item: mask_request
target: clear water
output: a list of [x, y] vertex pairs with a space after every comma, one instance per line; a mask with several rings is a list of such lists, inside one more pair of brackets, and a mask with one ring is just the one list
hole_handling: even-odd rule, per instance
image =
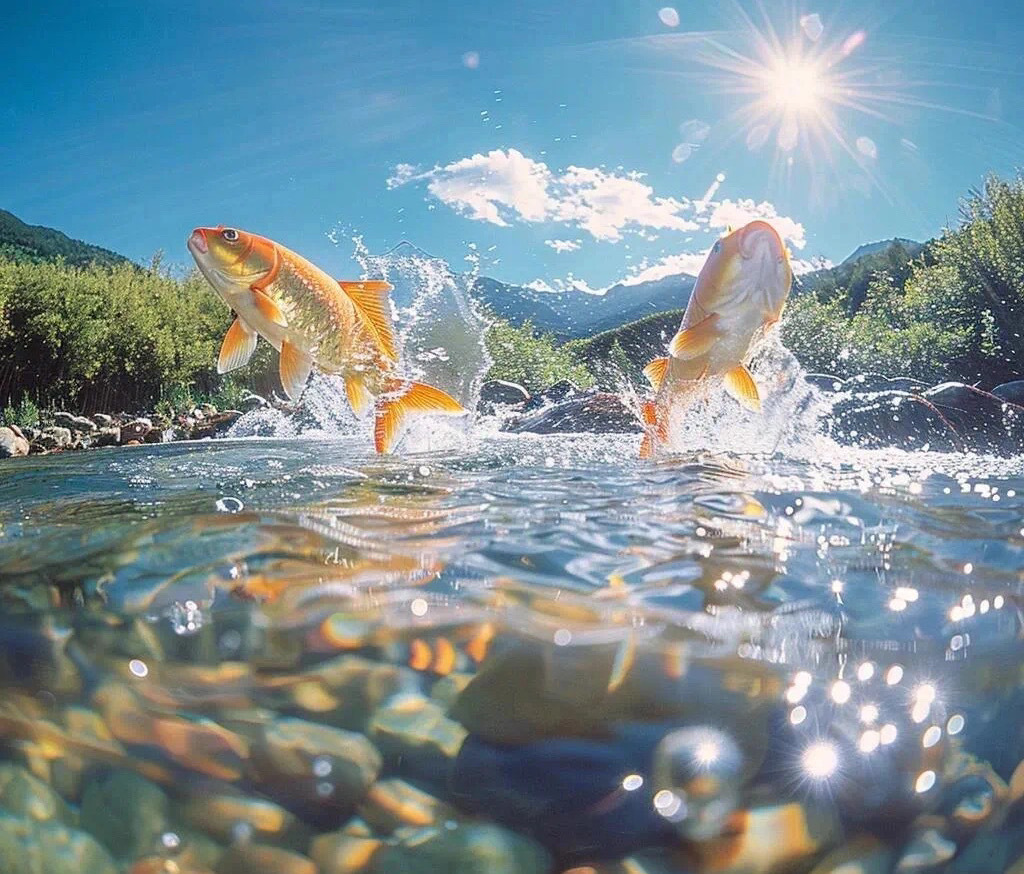
[[[947, 870], [977, 871], [978, 852], [1009, 859], [1022, 841], [1009, 783], [1024, 749], [1019, 733], [1021, 628], [1018, 604], [1024, 557], [1024, 464], [1017, 460], [850, 451], [814, 458], [737, 452], [711, 446], [650, 463], [635, 461], [638, 438], [606, 435], [492, 436], [466, 438], [458, 447], [380, 460], [368, 453], [364, 437], [236, 439], [22, 459], [5, 466], [0, 484], [0, 571], [3, 577], [2, 733], [11, 757], [39, 771], [64, 766], [72, 802], [113, 767], [142, 772], [181, 808], [228, 791], [281, 803], [308, 829], [297, 847], [275, 832], [254, 834], [243, 816], [217, 846], [274, 844], [312, 853], [316, 837], [369, 817], [363, 800], [338, 799], [329, 757], [269, 767], [266, 736], [276, 722], [295, 718], [368, 735], [385, 755], [378, 780], [401, 779], [445, 803], [441, 832], [482, 816], [543, 846], [520, 870], [555, 870], [632, 856], [668, 870], [777, 870], [780, 857], [807, 871], [829, 849], [878, 856], [889, 867], [908, 854], [931, 851]], [[171, 812], [157, 831], [174, 845], [135, 848], [136, 857], [182, 859], [198, 829]], [[98, 712], [114, 738], [74, 735], [69, 712]], [[372, 838], [396, 854], [425, 826], [412, 805], [405, 830]], [[388, 665], [377, 684], [352, 681], [351, 671]]]

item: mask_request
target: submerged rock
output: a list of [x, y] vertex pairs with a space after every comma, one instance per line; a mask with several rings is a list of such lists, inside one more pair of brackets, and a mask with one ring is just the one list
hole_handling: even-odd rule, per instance
[[51, 787], [25, 769], [15, 765], [5, 764], [0, 766], [0, 808], [12, 814], [26, 817], [38, 822], [57, 820], [67, 822], [72, 820], [70, 808]]
[[516, 433], [522, 432], [545, 434], [582, 432], [601, 433], [637, 433], [642, 430], [634, 412], [615, 393], [595, 393], [563, 401], [550, 408], [541, 410], [532, 415], [520, 418], [510, 423], [506, 430]]
[[403, 826], [426, 826], [455, 815], [453, 809], [433, 796], [400, 779], [387, 779], [379, 782], [372, 787], [359, 806], [359, 813], [362, 819], [379, 833], [388, 834]]
[[516, 383], [502, 380], [488, 380], [481, 386], [477, 409], [481, 414], [489, 415], [495, 412], [496, 407], [520, 407], [530, 401], [531, 395], [524, 387]]
[[461, 725], [446, 716], [445, 709], [438, 703], [420, 695], [410, 694], [393, 698], [376, 712], [370, 722], [368, 732], [371, 738], [384, 756], [398, 767], [415, 775], [427, 778], [445, 778], [468, 732]]
[[440, 871], [449, 874], [543, 874], [552, 870], [552, 860], [546, 851], [536, 842], [498, 826], [487, 824], [451, 823], [441, 827], [405, 828], [396, 833], [397, 843], [388, 843], [373, 855], [370, 867], [366, 870], [381, 874], [435, 874]]
[[213, 794], [203, 791], [192, 795], [186, 800], [175, 806], [175, 813], [182, 821], [225, 843], [229, 843], [243, 836], [258, 840], [298, 847], [304, 832], [295, 816], [289, 811], [270, 800], [246, 795], [222, 793]]
[[0, 811], [0, 870], [5, 874], [119, 874], [117, 867], [105, 849], [89, 834], [54, 821], [40, 822], [27, 817], [19, 817]]
[[253, 844], [238, 844], [227, 851], [221, 858], [216, 867], [216, 874], [293, 874], [318, 874], [317, 865], [309, 858], [294, 852], [267, 845]]
[[383, 841], [377, 837], [355, 835], [344, 832], [337, 832], [319, 836], [312, 842], [310, 853], [321, 874], [356, 874], [370, 869], [375, 856], [383, 846]]
[[123, 859], [134, 859], [151, 852], [159, 846], [161, 836], [169, 830], [169, 799], [160, 787], [133, 772], [125, 771], [114, 771], [91, 779], [85, 786], [81, 807], [81, 825], [100, 841], [114, 856]]

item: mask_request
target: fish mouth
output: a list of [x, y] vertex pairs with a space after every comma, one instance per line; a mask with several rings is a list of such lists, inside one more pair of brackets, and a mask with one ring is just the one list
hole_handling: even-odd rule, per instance
[[190, 250], [202, 254], [207, 254], [209, 250], [208, 243], [206, 238], [205, 231], [201, 228], [196, 228], [187, 240], [187, 245]]
[[769, 223], [762, 221], [753, 221], [743, 228], [739, 246], [742, 257], [746, 259], [750, 259], [758, 256], [773, 259], [780, 262], [787, 256], [785, 246], [776, 230]]

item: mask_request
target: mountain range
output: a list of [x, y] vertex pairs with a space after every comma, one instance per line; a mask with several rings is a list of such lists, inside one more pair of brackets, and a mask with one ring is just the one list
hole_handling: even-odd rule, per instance
[[0, 209], [0, 256], [15, 261], [51, 261], [61, 257], [71, 266], [85, 266], [92, 263], [108, 266], [129, 263], [129, 259], [109, 250], [73, 239], [61, 232], [44, 226], [28, 225], [9, 212]]

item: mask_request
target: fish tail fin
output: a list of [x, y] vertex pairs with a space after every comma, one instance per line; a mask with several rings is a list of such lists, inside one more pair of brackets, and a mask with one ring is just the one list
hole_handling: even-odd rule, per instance
[[664, 416], [659, 415], [658, 404], [654, 401], [645, 401], [641, 407], [642, 421], [644, 428], [644, 436], [641, 444], [640, 453], [641, 458], [651, 458], [654, 454], [657, 447], [667, 439], [667, 427]]
[[462, 415], [468, 412], [453, 398], [442, 390], [424, 383], [396, 381], [389, 386], [389, 391], [377, 399], [375, 418], [375, 445], [377, 453], [386, 454], [391, 452], [400, 437], [405, 420], [412, 416], [425, 414]]

